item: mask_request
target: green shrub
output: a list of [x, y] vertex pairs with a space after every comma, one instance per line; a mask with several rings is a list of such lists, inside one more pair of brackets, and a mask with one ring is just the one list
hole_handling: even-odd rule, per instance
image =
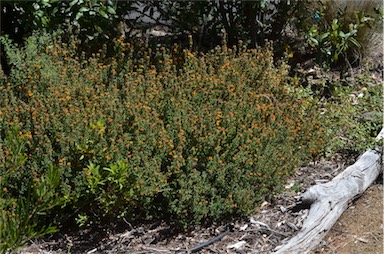
[[370, 0], [358, 1], [345, 1], [341, 0], [323, 1], [323, 0], [309, 3], [309, 11], [312, 11], [313, 17], [312, 21], [313, 25], [308, 29], [307, 38], [310, 45], [317, 50], [317, 55], [318, 61], [328, 68], [337, 65], [348, 65], [350, 63], [361, 63], [362, 59], [367, 56], [380, 50], [382, 46], [382, 10], [381, 1]]
[[342, 150], [360, 154], [369, 148], [374, 147], [375, 139], [383, 125], [383, 94], [382, 85], [376, 81], [365, 71], [355, 76], [355, 85], [348, 87], [339, 85], [335, 92], [331, 100], [323, 102], [324, 118], [324, 122], [332, 138], [332, 141], [327, 148], [330, 154], [336, 151]]
[[26, 168], [25, 166], [28, 156], [25, 152], [27, 141], [27, 136], [19, 131], [17, 127], [12, 127], [6, 134], [5, 139], [0, 139], [0, 236], [1, 240], [0, 245], [0, 252], [6, 252], [26, 243], [33, 238], [55, 232], [56, 228], [44, 220], [44, 216], [51, 211], [58, 205], [63, 204], [57, 189], [60, 183], [60, 176], [58, 171], [53, 169], [53, 166], [49, 167], [43, 175], [37, 175], [32, 168]]
[[23, 49], [18, 49], [9, 42], [5, 43], [8, 57], [14, 65], [8, 81], [0, 85], [0, 122], [3, 136], [12, 126], [18, 126], [27, 138], [26, 148], [25, 175], [32, 171], [40, 178], [47, 173], [49, 164], [61, 174], [60, 188], [61, 204], [78, 213], [78, 220], [82, 225], [86, 219], [96, 220], [105, 216], [124, 216], [128, 218], [168, 218], [186, 226], [233, 214], [249, 214], [256, 211], [258, 203], [281, 189], [287, 179], [302, 162], [320, 153], [328, 140], [316, 109], [316, 101], [287, 76], [286, 65], [274, 66], [271, 50], [267, 48], [254, 50], [219, 47], [206, 54], [198, 56], [188, 51], [159, 49], [155, 52], [144, 52], [141, 59], [130, 58], [136, 51], [118, 39], [114, 41], [121, 50], [113, 59], [103, 59], [101, 53], [87, 59], [81, 54], [77, 54], [75, 40], [65, 44], [57, 37], [40, 35], [30, 37]]

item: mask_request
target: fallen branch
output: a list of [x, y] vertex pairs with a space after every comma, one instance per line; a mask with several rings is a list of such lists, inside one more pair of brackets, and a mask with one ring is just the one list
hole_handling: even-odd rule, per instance
[[[352, 165], [348, 167], [331, 181], [326, 183], [313, 186], [301, 195], [301, 202], [310, 206], [310, 210], [301, 230], [297, 235], [292, 238], [284, 245], [276, 248], [276, 254], [290, 253], [308, 253], [319, 244], [322, 239], [332, 227], [351, 202], [363, 193], [376, 179], [383, 170], [383, 145], [380, 148], [368, 150]], [[383, 138], [384, 134], [383, 128], [377, 138], [379, 140]]]

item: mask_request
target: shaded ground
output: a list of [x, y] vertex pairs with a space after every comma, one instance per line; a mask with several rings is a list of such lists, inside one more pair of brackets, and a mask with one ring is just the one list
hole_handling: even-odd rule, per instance
[[[128, 221], [112, 226], [100, 228], [90, 228], [61, 233], [44, 240], [38, 240], [20, 251], [19, 253], [50, 253], [54, 254], [79, 253], [186, 253], [194, 247], [215, 237], [230, 228], [223, 238], [197, 252], [200, 253], [272, 253], [276, 246], [281, 245], [298, 231], [306, 217], [308, 210], [295, 211], [290, 210], [295, 206], [298, 195], [312, 185], [330, 180], [349, 165], [354, 163], [355, 157], [344, 158], [340, 156], [307, 165], [299, 169], [284, 193], [269, 202], [265, 202], [258, 213], [249, 218], [235, 219], [206, 227], [196, 227], [192, 232], [175, 232], [173, 227], [162, 222], [132, 226]], [[383, 188], [382, 179], [369, 188], [343, 215], [337, 222], [328, 235], [313, 254], [324, 253], [383, 253]]]

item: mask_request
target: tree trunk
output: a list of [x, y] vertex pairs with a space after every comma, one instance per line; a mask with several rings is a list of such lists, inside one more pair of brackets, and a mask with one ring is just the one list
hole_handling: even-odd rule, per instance
[[[366, 151], [354, 164], [348, 167], [331, 181], [326, 183], [313, 186], [300, 196], [303, 204], [310, 204], [311, 206], [307, 217], [300, 232], [286, 243], [285, 245], [277, 247], [276, 254], [291, 253], [309, 253], [313, 248], [317, 246], [352, 201], [363, 193], [376, 179], [383, 170], [383, 147]], [[384, 135], [384, 129], [382, 129], [377, 139], [381, 139]]]
[[242, 2], [244, 11], [244, 27], [245, 31], [248, 31], [251, 42], [250, 46], [255, 49], [258, 43], [257, 39], [258, 33], [257, 17], [258, 11], [258, 7], [259, 3], [255, 2], [250, 2], [244, 1], [246, 2]]

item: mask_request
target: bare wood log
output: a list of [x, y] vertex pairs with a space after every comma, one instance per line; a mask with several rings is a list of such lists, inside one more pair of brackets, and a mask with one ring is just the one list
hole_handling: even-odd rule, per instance
[[[300, 253], [301, 254], [308, 253], [319, 244], [322, 239], [332, 227], [344, 211], [347, 210], [349, 203], [362, 194], [376, 179], [383, 170], [383, 145], [380, 148], [368, 150], [352, 165], [348, 167], [331, 181], [326, 183], [313, 186], [301, 195], [301, 201], [305, 204], [311, 205], [308, 215], [304, 223], [302, 228], [297, 235], [292, 238], [284, 245], [276, 248], [276, 254]], [[384, 136], [384, 130], [383, 128], [377, 138], [380, 139]]]

